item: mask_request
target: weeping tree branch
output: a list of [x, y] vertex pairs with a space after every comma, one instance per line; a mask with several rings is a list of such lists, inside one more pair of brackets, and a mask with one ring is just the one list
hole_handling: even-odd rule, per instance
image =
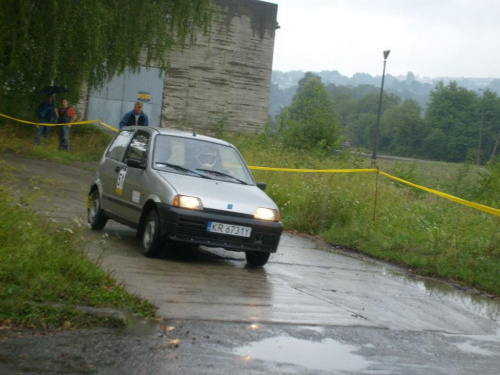
[[6, 96], [14, 94], [35, 95], [43, 87], [54, 84], [70, 87], [73, 94], [78, 93], [84, 82], [92, 88], [98, 88], [114, 75], [123, 72], [126, 68], [137, 69], [143, 61], [166, 69], [168, 52], [174, 47], [193, 42], [200, 32], [205, 34], [209, 32], [214, 8], [211, 0], [36, 0], [17, 0], [4, 2], [0, 16], [0, 94]]

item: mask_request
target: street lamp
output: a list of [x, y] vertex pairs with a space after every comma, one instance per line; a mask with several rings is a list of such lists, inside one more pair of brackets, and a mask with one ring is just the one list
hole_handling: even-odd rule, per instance
[[476, 165], [480, 165], [481, 161], [481, 155], [482, 139], [483, 135], [484, 119], [484, 104], [485, 94], [483, 90], [484, 89], [479, 89], [479, 91], [482, 91], [481, 112], [481, 120], [479, 128], [479, 136], [478, 147], [476, 157]]
[[390, 50], [385, 50], [387, 51], [383, 51], [384, 61], [383, 66], [383, 70], [381, 87], [379, 101], [377, 117], [377, 121], [376, 128], [374, 145], [372, 157], [372, 161], [375, 161], [377, 157], [378, 145], [379, 137], [380, 121], [383, 91], [385, 74], [386, 62], [388, 55], [389, 57]]

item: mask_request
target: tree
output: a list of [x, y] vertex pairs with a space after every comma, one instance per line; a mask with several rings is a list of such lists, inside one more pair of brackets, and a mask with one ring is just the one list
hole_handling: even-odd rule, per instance
[[163, 69], [167, 66], [167, 53], [176, 45], [182, 46], [188, 41], [192, 41], [198, 31], [208, 32], [212, 13], [211, 0], [76, 0], [53, 0], [47, 1], [29, 0], [3, 1], [0, 16], [0, 92], [7, 98], [16, 93], [33, 94], [48, 85], [55, 84], [71, 87], [72, 93], [77, 95], [84, 81], [91, 87], [98, 87], [115, 74], [123, 72], [127, 68], [137, 69], [143, 61], [147, 65], [153, 62]]
[[348, 116], [352, 113], [355, 107], [357, 102], [352, 93], [352, 88], [345, 86], [337, 86], [334, 84], [330, 84], [326, 86], [327, 90], [331, 96], [334, 103], [334, 107], [339, 121], [341, 126], [344, 128], [346, 127], [347, 123]]
[[395, 105], [389, 108], [384, 112], [383, 119], [384, 126], [381, 129], [381, 135], [380, 150], [392, 154], [402, 156], [416, 156], [421, 147], [422, 140], [425, 135], [425, 131], [424, 120], [421, 113], [422, 111], [418, 103], [412, 100], [406, 100], [400, 105]]
[[307, 72], [304, 77], [299, 82], [299, 86], [292, 103], [286, 110], [282, 112], [278, 121], [281, 125], [281, 131], [284, 144], [293, 148], [309, 150], [317, 149], [325, 151], [334, 149], [339, 141], [339, 129], [333, 102], [319, 76]]
[[480, 99], [480, 112], [478, 115], [478, 120], [480, 120], [482, 129], [481, 133], [482, 139], [480, 153], [480, 158], [481, 164], [490, 159], [490, 158], [500, 130], [500, 124], [498, 120], [500, 117], [500, 98], [498, 98], [497, 94], [489, 89], [486, 89]]
[[[349, 116], [347, 122], [346, 133], [354, 146], [371, 149], [374, 143], [378, 109], [379, 98], [380, 98], [379, 94], [374, 91], [372, 93], [368, 93], [358, 100], [353, 112]], [[393, 106], [398, 105], [401, 100], [400, 98], [392, 94], [385, 93], [383, 99], [383, 111]], [[381, 130], [385, 126], [383, 120], [381, 123]]]
[[454, 162], [461, 162], [465, 160], [468, 153], [473, 152], [477, 149], [478, 141], [478, 128], [480, 120], [480, 100], [475, 92], [466, 89], [458, 86], [457, 82], [451, 81], [446, 87], [441, 80], [436, 86], [435, 90], [431, 92], [431, 98], [426, 115], [426, 120], [428, 128], [428, 136], [424, 139], [423, 150], [425, 156], [431, 159], [435, 159]]

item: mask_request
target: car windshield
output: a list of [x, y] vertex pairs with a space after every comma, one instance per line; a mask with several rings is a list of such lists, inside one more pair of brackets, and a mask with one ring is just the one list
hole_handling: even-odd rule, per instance
[[155, 141], [153, 163], [155, 169], [201, 177], [242, 184], [254, 184], [253, 179], [240, 155], [233, 147], [208, 141], [174, 136], [158, 135]]

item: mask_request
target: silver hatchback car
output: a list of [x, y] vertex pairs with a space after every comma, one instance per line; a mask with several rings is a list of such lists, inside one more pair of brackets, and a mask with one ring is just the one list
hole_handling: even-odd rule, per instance
[[215, 138], [163, 128], [133, 126], [123, 128], [105, 150], [94, 180], [90, 186], [88, 204], [88, 221], [93, 230], [102, 230], [110, 218], [137, 230], [138, 238], [142, 239], [143, 254], [149, 257], [156, 256], [161, 248], [175, 242], [194, 244], [245, 252], [247, 263], [252, 266], [263, 266], [277, 249], [283, 228], [279, 215], [278, 207], [264, 191], [265, 183], [256, 183], [241, 155], [233, 145]]

